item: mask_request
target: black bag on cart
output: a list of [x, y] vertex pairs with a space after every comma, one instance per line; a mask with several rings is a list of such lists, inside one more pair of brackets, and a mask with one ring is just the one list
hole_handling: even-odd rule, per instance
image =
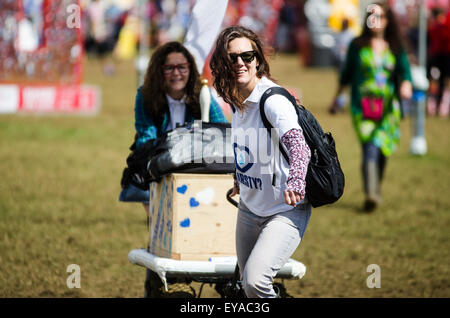
[[122, 189], [119, 196], [119, 201], [126, 202], [139, 202], [148, 203], [149, 199], [149, 185], [152, 180], [147, 170], [147, 164], [153, 153], [154, 145], [155, 140], [151, 140], [141, 147], [137, 148], [136, 145], [137, 135], [136, 133], [134, 142], [130, 147], [131, 152], [126, 160], [127, 165], [123, 171], [121, 181], [121, 187]]
[[231, 145], [231, 123], [218, 123], [202, 122], [198, 120], [192, 123], [183, 125], [165, 133], [159, 140], [153, 151], [152, 157], [148, 163], [147, 168], [152, 180], [158, 181], [164, 175], [175, 172], [186, 173], [213, 174], [235, 173], [234, 154]]

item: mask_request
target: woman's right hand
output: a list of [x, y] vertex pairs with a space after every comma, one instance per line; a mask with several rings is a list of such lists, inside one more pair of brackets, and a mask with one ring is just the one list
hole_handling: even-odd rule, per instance
[[336, 113], [338, 109], [338, 105], [337, 101], [339, 96], [341, 95], [344, 90], [345, 87], [344, 86], [340, 84], [338, 88], [330, 106], [329, 107], [328, 111], [330, 114], [334, 114]]
[[337, 102], [337, 98], [335, 98], [332, 102], [330, 106], [329, 107], [328, 112], [331, 114], [336, 114], [336, 113], [338, 109]]
[[303, 200], [304, 196], [300, 195], [298, 192], [291, 190], [286, 190], [284, 191], [285, 203], [294, 207], [296, 206], [296, 204], [302, 200]]
[[239, 187], [234, 186], [230, 195], [230, 197], [232, 197], [240, 193], [239, 188]]

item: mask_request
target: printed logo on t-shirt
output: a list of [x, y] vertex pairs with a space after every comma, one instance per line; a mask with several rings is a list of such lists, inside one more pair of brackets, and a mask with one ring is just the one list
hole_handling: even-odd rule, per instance
[[236, 142], [233, 145], [234, 151], [236, 168], [241, 172], [244, 173], [250, 169], [253, 165], [254, 162], [253, 157], [248, 147], [244, 146], [238, 146]]
[[236, 174], [236, 179], [242, 184], [246, 186], [251, 189], [262, 190], [262, 179], [254, 177], [244, 174], [254, 165], [253, 157], [254, 158], [251, 152], [248, 147], [244, 146], [238, 146], [236, 142], [233, 145], [235, 157], [235, 163], [237, 171]]

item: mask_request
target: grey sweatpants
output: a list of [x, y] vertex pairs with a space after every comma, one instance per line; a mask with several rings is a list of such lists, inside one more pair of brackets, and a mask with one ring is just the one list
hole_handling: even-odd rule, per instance
[[277, 273], [289, 259], [295, 251], [299, 244], [305, 232], [311, 213], [311, 204], [299, 205], [294, 209], [267, 217], [261, 217], [254, 214], [247, 209], [241, 202], [239, 206], [236, 230], [236, 248], [237, 256], [243, 287], [247, 297], [252, 298], [260, 297], [261, 298], [277, 296], [273, 288], [272, 282]]

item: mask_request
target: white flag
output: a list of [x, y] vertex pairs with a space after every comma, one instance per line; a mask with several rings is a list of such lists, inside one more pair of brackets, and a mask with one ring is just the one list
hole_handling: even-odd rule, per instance
[[185, 37], [184, 44], [194, 57], [196, 62], [199, 73], [202, 74], [205, 61], [209, 54], [220, 30], [227, 6], [229, 0], [217, 0], [213, 1], [207, 0], [196, 0], [191, 17], [190, 24]]

